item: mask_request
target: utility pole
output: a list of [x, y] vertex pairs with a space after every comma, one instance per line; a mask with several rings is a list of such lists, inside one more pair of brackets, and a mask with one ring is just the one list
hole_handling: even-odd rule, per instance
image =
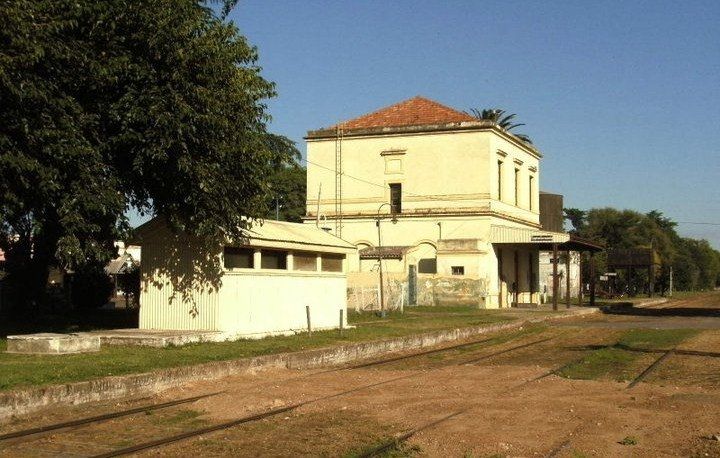
[[673, 268], [674, 267], [670, 266], [669, 277], [669, 290], [668, 297], [672, 297], [673, 293]]
[[[377, 213], [376, 224], [378, 232], [378, 245], [379, 277], [380, 307], [380, 312], [383, 317], [386, 315], [385, 307], [384, 306], [385, 302], [384, 295], [384, 289], [382, 261], [382, 248], [381, 229], [380, 225], [381, 219], [381, 209], [386, 205], [391, 205], [386, 202], [379, 206]], [[397, 224], [397, 218], [393, 213], [392, 220], [393, 224]]]
[[380, 222], [379, 211], [378, 214], [378, 219], [376, 220], [376, 224], [378, 232], [378, 251], [379, 273], [379, 280], [380, 302], [380, 310], [381, 316], [385, 316], [384, 302], [384, 288], [382, 264], [382, 248], [381, 235]]

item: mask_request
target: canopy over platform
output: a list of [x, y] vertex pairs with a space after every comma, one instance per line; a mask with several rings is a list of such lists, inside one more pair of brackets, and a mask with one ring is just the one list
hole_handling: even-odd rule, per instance
[[555, 249], [563, 251], [598, 252], [604, 250], [600, 244], [566, 233], [526, 229], [503, 226], [492, 226], [491, 231], [491, 243], [496, 244], [505, 244], [509, 245], [516, 244], [530, 245], [541, 251], [551, 251]]
[[[595, 271], [594, 254], [604, 249], [602, 245], [564, 232], [546, 231], [495, 225], [491, 227], [491, 244], [502, 246], [516, 246], [531, 247], [540, 251], [552, 251], [553, 277], [553, 309], [557, 310], [558, 304], [559, 279], [558, 270], [558, 252], [563, 251], [569, 254], [565, 257], [567, 273], [570, 269], [570, 259], [569, 252], [590, 252], [590, 302], [591, 306], [595, 304]], [[570, 275], [565, 275], [566, 282], [566, 294], [565, 301], [568, 308], [570, 307]], [[580, 277], [580, 289], [578, 301], [582, 306], [582, 279]], [[582, 277], [582, 267], [580, 268], [580, 276]]]

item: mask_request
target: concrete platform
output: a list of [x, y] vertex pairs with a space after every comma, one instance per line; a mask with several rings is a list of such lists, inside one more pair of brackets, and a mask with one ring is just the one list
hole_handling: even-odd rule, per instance
[[102, 345], [124, 345], [145, 346], [161, 348], [171, 346], [180, 346], [192, 343], [207, 342], [215, 342], [225, 340], [224, 333], [217, 331], [180, 331], [158, 330], [124, 329], [116, 329], [112, 330], [92, 331], [84, 334], [91, 335], [99, 338]]
[[97, 336], [89, 335], [85, 333], [71, 334], [40, 333], [34, 334], [8, 336], [7, 341], [7, 353], [27, 354], [69, 354], [91, 352], [95, 352], [100, 350], [100, 338]]

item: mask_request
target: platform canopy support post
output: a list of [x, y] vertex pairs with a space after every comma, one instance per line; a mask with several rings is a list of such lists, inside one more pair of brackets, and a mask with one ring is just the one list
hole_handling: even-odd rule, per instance
[[558, 273], [558, 247], [557, 243], [553, 243], [553, 310], [557, 312], [558, 308], [559, 282]]

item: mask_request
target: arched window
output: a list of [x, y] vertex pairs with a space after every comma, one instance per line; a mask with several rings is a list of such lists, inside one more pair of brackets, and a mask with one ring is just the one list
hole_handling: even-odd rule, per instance
[[436, 261], [437, 252], [436, 248], [430, 243], [422, 242], [412, 252], [412, 256], [417, 264], [417, 270], [419, 274], [437, 274], [437, 259]]

